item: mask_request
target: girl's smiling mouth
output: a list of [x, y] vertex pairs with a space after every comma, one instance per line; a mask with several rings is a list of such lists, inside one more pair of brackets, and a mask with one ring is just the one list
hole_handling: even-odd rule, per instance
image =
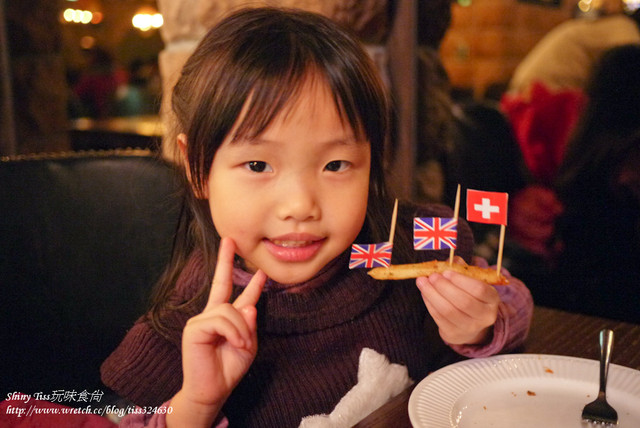
[[270, 239], [268, 238], [263, 239], [263, 243], [271, 255], [283, 262], [303, 262], [312, 258], [320, 249], [327, 239], [311, 235], [291, 234]]

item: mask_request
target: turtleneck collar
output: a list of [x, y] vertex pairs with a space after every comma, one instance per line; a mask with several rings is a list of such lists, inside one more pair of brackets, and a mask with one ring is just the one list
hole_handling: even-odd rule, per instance
[[[348, 270], [349, 252], [345, 252], [332, 261], [308, 281], [298, 284], [280, 284], [270, 280], [258, 303], [258, 327], [270, 333], [284, 334], [314, 331], [347, 322], [368, 309], [379, 297], [385, 286], [385, 282], [375, 280], [366, 274], [366, 269]], [[233, 274], [234, 288], [233, 299], [240, 294], [253, 275], [236, 266]]]

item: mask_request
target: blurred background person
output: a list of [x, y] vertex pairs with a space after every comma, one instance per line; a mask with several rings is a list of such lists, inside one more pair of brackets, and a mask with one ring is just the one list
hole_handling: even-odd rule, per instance
[[157, 64], [155, 60], [148, 61], [144, 61], [140, 59], [134, 59], [130, 65], [127, 80], [124, 84], [120, 84], [117, 89], [115, 95], [115, 101], [113, 113], [114, 116], [132, 116], [158, 114], [161, 97], [161, 91]]
[[[512, 195], [510, 206], [510, 226], [507, 234], [514, 246], [510, 252], [511, 269], [532, 284], [543, 283], [546, 277], [544, 271], [558, 251], [558, 243], [555, 239], [555, 220], [564, 211], [565, 203], [558, 196], [554, 185], [565, 157], [570, 140], [579, 121], [583, 123], [589, 119], [581, 118], [589, 98], [586, 88], [596, 65], [605, 52], [614, 47], [629, 44], [640, 44], [640, 11], [625, 12], [621, 0], [603, 1], [594, 13], [576, 15], [573, 19], [560, 24], [544, 36], [520, 63], [511, 79], [508, 92], [501, 98], [500, 107], [508, 118], [516, 140], [522, 154], [531, 181], [523, 191]], [[602, 100], [598, 108], [605, 108]], [[597, 108], [591, 105], [589, 109]]]
[[640, 43], [617, 47], [606, 52], [596, 67], [586, 90], [588, 102], [571, 138], [566, 155], [557, 175], [554, 188], [565, 210], [556, 221], [555, 237], [560, 250], [551, 264], [548, 279], [540, 289], [533, 286], [532, 291], [539, 304], [561, 307], [573, 311], [640, 322], [640, 205], [640, 72]]
[[87, 68], [79, 74], [77, 81], [73, 87], [73, 92], [77, 102], [75, 115], [85, 117], [98, 118], [102, 118], [110, 116], [114, 108], [116, 99], [117, 88], [126, 83], [127, 75], [125, 71], [118, 67], [111, 53], [104, 49], [99, 47], [95, 47], [85, 51], [88, 56], [87, 64]]
[[510, 81], [508, 91], [526, 97], [534, 81], [542, 83], [550, 90], [571, 89], [584, 89], [594, 64], [598, 61], [604, 52], [613, 47], [626, 44], [640, 43], [640, 9], [630, 14], [624, 13], [622, 0], [610, 0], [602, 3], [602, 7], [595, 16], [577, 17], [560, 24], [544, 36], [519, 64]]
[[602, 3], [595, 16], [578, 17], [560, 24], [544, 36], [519, 64], [510, 80], [508, 92], [501, 98], [501, 108], [508, 117], [528, 168], [536, 182], [545, 186], [550, 186], [563, 159], [568, 140], [585, 104], [584, 90], [594, 65], [609, 48], [626, 44], [640, 43], [640, 9], [628, 15], [623, 10], [623, 3], [619, 0], [609, 0]]

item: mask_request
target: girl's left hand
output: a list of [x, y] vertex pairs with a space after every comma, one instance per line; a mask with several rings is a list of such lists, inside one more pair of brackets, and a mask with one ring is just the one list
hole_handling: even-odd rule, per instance
[[426, 277], [420, 277], [415, 281], [421, 292], [423, 300], [429, 312], [438, 326], [440, 335], [444, 341], [450, 344], [480, 344], [490, 340], [491, 327], [496, 322], [500, 300], [498, 292], [494, 287], [484, 282], [453, 271], [446, 271], [441, 274], [436, 273]]

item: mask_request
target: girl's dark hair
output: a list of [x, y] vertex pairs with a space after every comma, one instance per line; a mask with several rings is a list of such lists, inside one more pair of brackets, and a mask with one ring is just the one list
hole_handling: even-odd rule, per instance
[[[215, 153], [234, 126], [243, 108], [248, 108], [232, 138], [256, 136], [263, 132], [280, 112], [296, 98], [310, 73], [322, 77], [334, 95], [335, 105], [344, 121], [353, 129], [357, 139], [370, 142], [371, 162], [368, 209], [365, 223], [358, 239], [365, 241], [384, 241], [388, 235], [391, 206], [385, 189], [383, 157], [388, 134], [389, 104], [386, 91], [372, 62], [353, 35], [327, 18], [304, 11], [274, 8], [252, 8], [241, 10], [225, 19], [209, 31], [186, 63], [172, 94], [172, 108], [176, 121], [175, 135], [185, 133], [187, 141], [187, 165], [194, 191], [187, 192], [187, 205], [178, 230], [172, 259], [157, 288], [151, 312], [151, 320], [156, 329], [167, 336], [171, 329], [162, 322], [165, 311], [179, 310], [191, 315], [201, 311], [208, 294], [213, 274], [219, 237], [213, 225], [207, 201], [195, 196], [203, 193]], [[187, 302], [169, 302], [169, 297], [189, 255], [195, 249], [201, 249], [207, 264], [207, 271], [198, 295]]]

